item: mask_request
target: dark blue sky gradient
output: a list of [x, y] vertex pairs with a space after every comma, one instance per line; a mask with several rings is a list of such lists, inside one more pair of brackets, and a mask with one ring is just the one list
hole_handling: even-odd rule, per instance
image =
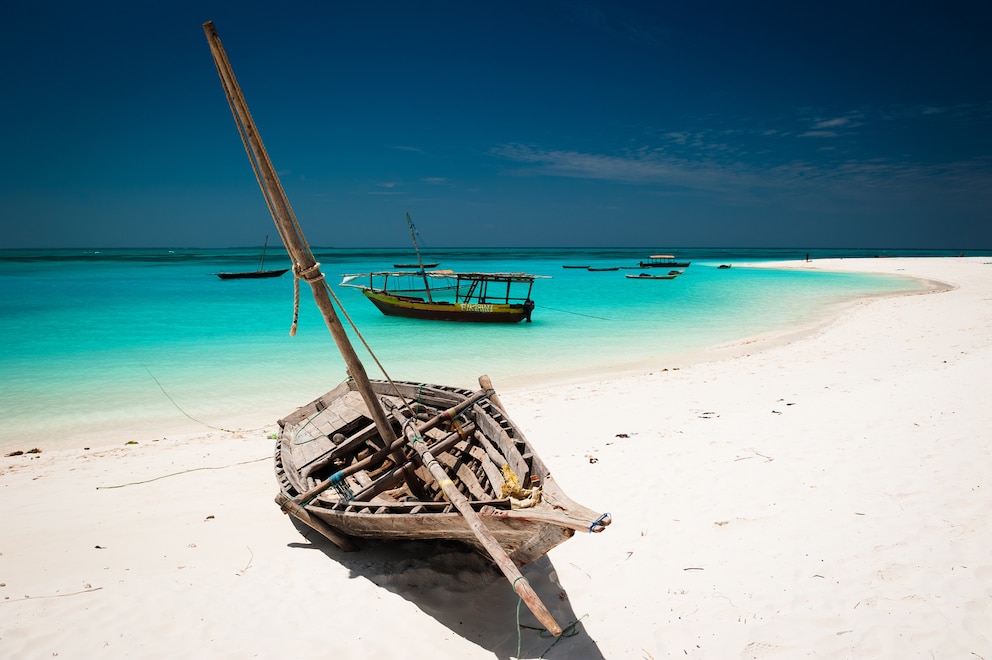
[[992, 4], [987, 2], [897, 3], [510, 1], [498, 2], [255, 2], [53, 3], [0, 9], [3, 158], [0, 163], [0, 247], [230, 247], [256, 245], [275, 231], [236, 132], [200, 24], [214, 20], [270, 155], [311, 244], [332, 247], [404, 247], [409, 241], [404, 215], [408, 210], [429, 246], [539, 246], [992, 248]]

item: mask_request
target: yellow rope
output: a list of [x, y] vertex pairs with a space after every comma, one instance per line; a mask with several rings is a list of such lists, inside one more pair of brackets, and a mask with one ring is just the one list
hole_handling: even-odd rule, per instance
[[505, 482], [502, 486], [502, 496], [511, 498], [511, 507], [515, 509], [532, 507], [538, 504], [541, 499], [541, 491], [539, 487], [527, 489], [521, 487], [517, 476], [513, 471], [508, 464], [503, 464], [502, 471]]

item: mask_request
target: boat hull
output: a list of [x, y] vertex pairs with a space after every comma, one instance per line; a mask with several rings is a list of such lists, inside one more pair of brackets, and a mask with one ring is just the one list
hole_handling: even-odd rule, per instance
[[287, 272], [289, 268], [284, 269], [266, 270], [242, 272], [231, 272], [217, 273], [218, 277], [223, 280], [234, 279], [248, 279], [269, 278], [278, 277]]
[[533, 300], [522, 303], [458, 303], [439, 301], [429, 302], [417, 297], [398, 295], [366, 288], [361, 291], [383, 314], [387, 315], [418, 319], [464, 322], [487, 323], [517, 323], [525, 320], [529, 322], [534, 305]]
[[[486, 526], [518, 567], [538, 558], [579, 531], [599, 531], [609, 522], [603, 516], [574, 502], [563, 493], [518, 427], [489, 399], [481, 399], [460, 414], [452, 428], [473, 429], [453, 447], [435, 455], [469, 500]], [[350, 539], [373, 538], [379, 540], [451, 540], [464, 543], [486, 554], [464, 517], [436, 489], [422, 466], [416, 468], [413, 477], [425, 491], [421, 496], [398, 497], [393, 490], [366, 497], [360, 489], [375, 489], [376, 480], [390, 480], [388, 465], [350, 476], [346, 481], [354, 498], [330, 488], [305, 505], [305, 512]], [[377, 437], [361, 398], [348, 382], [278, 422], [282, 430], [275, 451], [275, 472], [280, 491], [277, 501], [298, 498], [375, 443]], [[457, 388], [417, 383], [372, 381], [374, 390], [387, 405], [402, 408], [404, 399], [433, 410], [445, 409], [466, 401], [474, 393]], [[540, 492], [529, 507], [503, 494], [502, 485], [515, 480]], [[442, 442], [436, 438], [424, 436], [427, 442]], [[397, 435], [403, 434], [397, 421]], [[508, 468], [514, 477], [506, 478]]]

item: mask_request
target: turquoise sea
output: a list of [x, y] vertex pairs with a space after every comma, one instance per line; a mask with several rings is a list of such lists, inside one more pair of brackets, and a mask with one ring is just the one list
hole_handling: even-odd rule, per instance
[[[18, 449], [116, 445], [211, 429], [261, 429], [345, 379], [343, 364], [306, 287], [302, 287], [298, 335], [289, 337], [293, 308], [292, 274], [275, 279], [221, 281], [216, 271], [256, 269], [260, 249], [111, 249], [107, 250], [0, 250], [0, 449]], [[533, 322], [514, 325], [461, 324], [384, 317], [357, 289], [339, 286], [342, 275], [392, 267], [393, 262], [413, 260], [412, 250], [313, 249], [328, 282], [391, 377], [474, 386], [478, 375], [488, 373], [498, 389], [517, 388], [592, 371], [607, 372], [663, 363], [666, 358], [810, 322], [834, 306], [858, 297], [921, 290], [924, 285], [907, 278], [718, 266], [806, 257], [807, 250], [680, 249], [675, 253], [693, 264], [675, 280], [635, 281], [623, 277], [638, 270], [599, 272], [562, 268], [567, 264], [631, 267], [647, 255], [671, 250], [635, 249], [433, 249], [428, 256], [450, 270], [521, 271], [548, 277], [535, 282]], [[958, 252], [818, 250], [811, 257], [953, 256]], [[266, 268], [289, 266], [286, 254], [270, 248]], [[359, 344], [370, 378], [382, 375]]]

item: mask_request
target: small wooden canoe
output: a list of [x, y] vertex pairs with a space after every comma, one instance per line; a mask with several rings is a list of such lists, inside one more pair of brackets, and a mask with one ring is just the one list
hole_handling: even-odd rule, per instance
[[289, 514], [303, 511], [311, 520], [316, 519], [326, 536], [348, 550], [362, 537], [381, 540], [442, 539], [460, 541], [487, 553], [464, 518], [429, 474], [427, 465], [415, 455], [401, 451], [411, 443], [422, 442], [517, 566], [536, 560], [577, 532], [601, 532], [611, 521], [610, 516], [579, 505], [564, 493], [520, 429], [509, 418], [490, 386], [476, 392], [448, 386], [405, 382], [370, 381], [391, 420], [398, 440], [396, 448], [382, 440], [354, 383], [349, 381], [279, 421], [281, 431], [276, 447], [275, 468], [279, 491], [276, 500]]

